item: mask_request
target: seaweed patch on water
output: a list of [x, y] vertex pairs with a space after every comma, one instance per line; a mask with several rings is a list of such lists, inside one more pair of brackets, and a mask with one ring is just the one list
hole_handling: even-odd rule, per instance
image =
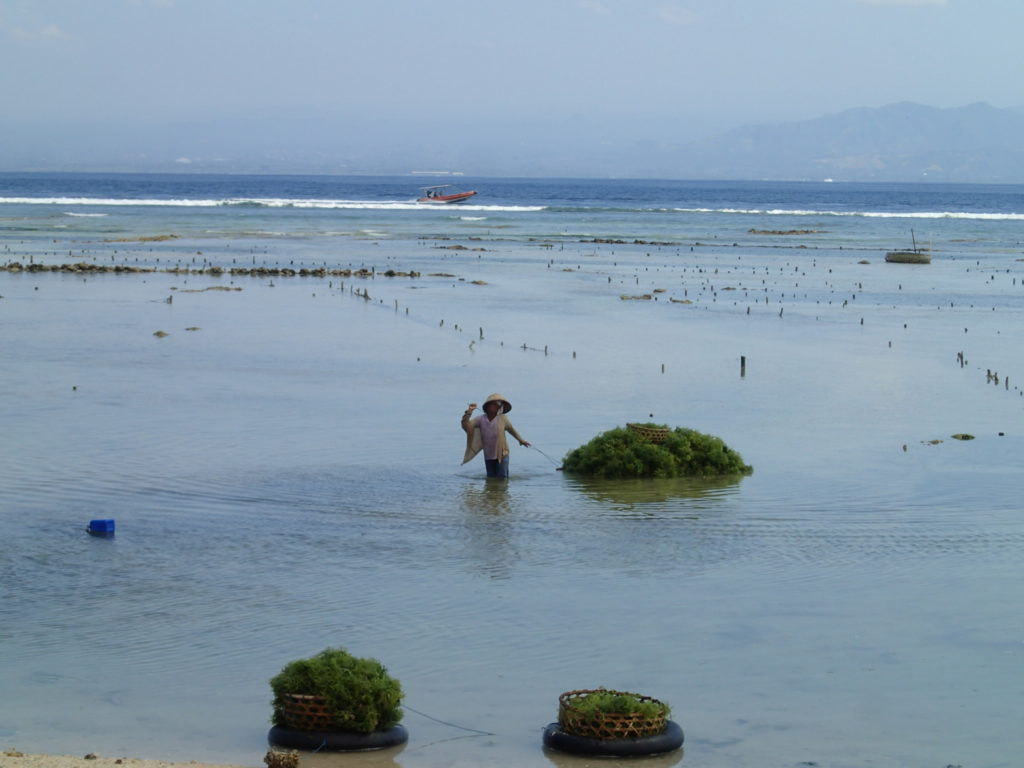
[[181, 236], [173, 234], [163, 234], [151, 236], [142, 236], [130, 238], [125, 238], [109, 239], [102, 242], [115, 243], [148, 242], [163, 242], [177, 239]]
[[784, 236], [797, 235], [818, 234], [825, 233], [825, 230], [807, 229], [794, 229], [784, 230], [762, 229], [750, 228], [747, 233], [761, 235], [777, 235]]
[[740, 454], [728, 447], [720, 438], [683, 427], [671, 429], [665, 425], [646, 423], [618, 427], [605, 432], [567, 454], [564, 460], [564, 472], [598, 478], [647, 478], [702, 477], [728, 475], [746, 475], [752, 473], [753, 467], [744, 463]]

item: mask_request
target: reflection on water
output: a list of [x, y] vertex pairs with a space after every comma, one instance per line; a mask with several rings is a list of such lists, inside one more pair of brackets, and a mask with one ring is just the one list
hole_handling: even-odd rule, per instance
[[611, 504], [616, 509], [646, 515], [656, 515], [666, 508], [653, 505], [675, 499], [714, 501], [737, 492], [743, 475], [700, 478], [687, 477], [663, 478], [609, 479], [568, 476], [570, 483], [597, 501]]
[[406, 748], [407, 743], [390, 749], [338, 753], [322, 752], [318, 753], [302, 752], [300, 764], [303, 768], [400, 768], [401, 763], [396, 760]]
[[509, 481], [505, 479], [487, 478], [482, 481], [482, 485], [467, 485], [464, 489], [462, 495], [463, 504], [466, 510], [473, 513], [484, 515], [501, 515], [510, 511]]
[[509, 490], [509, 481], [505, 479], [487, 478], [467, 484], [461, 492], [461, 508], [465, 515], [464, 523], [467, 536], [466, 548], [470, 552], [475, 569], [491, 578], [506, 579], [510, 577], [517, 557], [514, 546], [515, 524], [509, 517], [514, 507]]
[[617, 766], [633, 766], [640, 765], [644, 768], [670, 768], [682, 762], [686, 747], [664, 754], [628, 759], [619, 759], [604, 757], [591, 757], [571, 755], [544, 747], [543, 751], [546, 758], [557, 768], [613, 768]]

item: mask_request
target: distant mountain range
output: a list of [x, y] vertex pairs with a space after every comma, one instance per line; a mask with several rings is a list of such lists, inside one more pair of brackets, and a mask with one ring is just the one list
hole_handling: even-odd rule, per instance
[[743, 127], [706, 140], [666, 149], [671, 161], [686, 177], [707, 178], [785, 179], [824, 179], [870, 181], [1024, 182], [1024, 111], [1017, 109], [999, 109], [983, 103], [956, 108], [942, 109], [906, 102], [876, 108], [858, 108], [815, 119], [789, 123]]
[[536, 176], [706, 179], [969, 182], [974, 183], [1024, 183], [1024, 108], [1001, 109], [982, 103], [955, 108], [938, 108], [903, 102], [877, 108], [857, 108], [811, 120], [740, 127], [708, 138], [694, 139], [694, 128], [644, 116], [624, 115], [617, 121], [578, 118], [560, 123], [510, 122], [479, 118], [445, 122], [315, 114], [285, 117], [250, 115], [229, 120], [186, 121], [178, 124], [110, 123], [43, 125], [0, 123], [0, 170], [252, 173], [406, 174], [419, 170], [453, 170], [472, 176]]

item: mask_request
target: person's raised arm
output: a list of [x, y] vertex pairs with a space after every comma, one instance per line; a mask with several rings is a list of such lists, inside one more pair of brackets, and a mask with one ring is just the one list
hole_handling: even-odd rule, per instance
[[470, 424], [470, 419], [472, 414], [477, 407], [477, 403], [470, 403], [461, 418], [461, 425], [464, 430], [468, 432], [473, 428]]

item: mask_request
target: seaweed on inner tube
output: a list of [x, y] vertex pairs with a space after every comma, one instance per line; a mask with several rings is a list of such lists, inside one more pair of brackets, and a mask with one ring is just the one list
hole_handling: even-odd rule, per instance
[[[689, 476], [701, 477], [723, 475], [749, 475], [754, 469], [745, 463], [739, 453], [729, 448], [720, 438], [683, 427], [670, 429], [664, 425], [638, 424], [640, 430], [618, 427], [602, 433], [584, 445], [569, 452], [564, 459], [564, 471], [573, 474], [604, 478], [665, 478]], [[665, 432], [659, 442], [654, 442], [642, 432], [657, 430]]]

